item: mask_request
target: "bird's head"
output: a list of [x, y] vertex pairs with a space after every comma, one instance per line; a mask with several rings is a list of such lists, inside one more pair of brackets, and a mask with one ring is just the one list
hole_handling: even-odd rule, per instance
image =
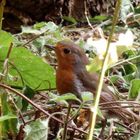
[[88, 58], [84, 52], [82, 48], [81, 48], [77, 45], [71, 41], [67, 40], [63, 40], [65, 41], [61, 41], [56, 44], [55, 50], [58, 62], [58, 66], [65, 67], [65, 68], [67, 67], [74, 66], [74, 67], [78, 65], [84, 65], [84, 66], [88, 64], [89, 63]]

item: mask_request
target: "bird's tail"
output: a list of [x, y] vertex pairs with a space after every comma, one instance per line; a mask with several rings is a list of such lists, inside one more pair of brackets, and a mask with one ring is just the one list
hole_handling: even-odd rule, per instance
[[118, 101], [117, 103], [117, 100], [113, 94], [111, 92], [110, 94], [106, 92], [102, 92], [101, 97], [101, 104], [100, 104], [102, 108], [107, 110], [109, 111], [107, 111], [110, 116], [115, 116], [120, 118], [127, 123], [131, 122], [135, 122], [136, 121], [140, 122], [140, 116], [138, 115], [128, 108], [124, 108]]

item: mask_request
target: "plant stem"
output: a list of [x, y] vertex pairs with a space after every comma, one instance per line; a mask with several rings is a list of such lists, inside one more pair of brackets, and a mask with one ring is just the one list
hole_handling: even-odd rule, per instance
[[6, 3], [6, 0], [2, 0], [0, 3], [0, 31], [2, 29], [2, 25], [3, 15], [4, 7]]
[[91, 120], [92, 118], [91, 123], [90, 130], [88, 138], [88, 140], [92, 140], [93, 136], [93, 134], [96, 122], [96, 117], [99, 103], [100, 99], [100, 97], [102, 89], [104, 78], [104, 77], [107, 67], [109, 52], [109, 47], [113, 34], [115, 27], [116, 22], [117, 22], [119, 10], [120, 10], [121, 0], [118, 0], [116, 4], [116, 5], [115, 9], [112, 23], [112, 27], [110, 35], [108, 40], [107, 47], [104, 60], [101, 73], [99, 80], [99, 82], [98, 86], [95, 100], [95, 105], [93, 102], [93, 105], [91, 107]]
[[71, 103], [69, 103], [67, 115], [65, 120], [64, 125], [63, 138], [62, 140], [66, 140], [67, 134], [67, 130], [68, 120], [70, 113], [71, 107]]

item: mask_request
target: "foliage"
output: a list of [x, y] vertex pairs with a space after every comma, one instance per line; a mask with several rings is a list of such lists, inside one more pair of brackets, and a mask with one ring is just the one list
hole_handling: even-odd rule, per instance
[[140, 79], [135, 79], [131, 81], [131, 85], [129, 93], [129, 98], [131, 99], [135, 99], [139, 98], [138, 95], [139, 97], [140, 89]]
[[[91, 105], [91, 100], [96, 99], [91, 92], [82, 92], [83, 103], [75, 95], [71, 93], [60, 95], [56, 93], [55, 76], [56, 61], [54, 52], [47, 46], [51, 45], [51, 46], [55, 45], [58, 41], [69, 38], [69, 39], [73, 40], [83, 48], [87, 54], [91, 62], [87, 67], [88, 71], [100, 73], [103, 59], [104, 59], [108, 35], [110, 24], [104, 25], [104, 21], [112, 19], [109, 16], [100, 15], [89, 19], [89, 22], [99, 24], [101, 23], [101, 30], [104, 29], [105, 34], [100, 34], [101, 38], [97, 35], [93, 35], [92, 29], [84, 28], [76, 28], [77, 21], [72, 17], [63, 17], [64, 20], [73, 24], [71, 27], [65, 27], [59, 26], [52, 22], [41, 22], [37, 23], [32, 26], [22, 26], [22, 32], [19, 34], [13, 35], [5, 31], [0, 30], [0, 93], [1, 91], [0, 100], [0, 105], [1, 109], [0, 114], [0, 139], [4, 138], [7, 139], [13, 138], [29, 140], [35, 139], [40, 140], [53, 139], [57, 138], [61, 140], [64, 126], [70, 127], [71, 131], [68, 131], [68, 137], [71, 137], [71, 132], [76, 132], [75, 134], [78, 139], [85, 139], [86, 135], [82, 131], [87, 131], [87, 127], [89, 124], [89, 120], [88, 116], [90, 116], [89, 106]], [[124, 26], [119, 24], [116, 27], [117, 31], [114, 33], [114, 37], [111, 43], [109, 52], [110, 58], [107, 65], [106, 80], [109, 84], [110, 89], [114, 91], [120, 100], [121, 103], [125, 102], [126, 107], [132, 106], [134, 111], [139, 115], [140, 100], [139, 96], [140, 90], [140, 58], [139, 43], [138, 41], [140, 33], [135, 31], [137, 24], [132, 28], [129, 22], [134, 20], [138, 14], [139, 9], [134, 9], [129, 0], [124, 0], [121, 7], [120, 18], [127, 27], [122, 27]], [[119, 124], [119, 119], [114, 120], [110, 119], [107, 119], [107, 125], [104, 134], [105, 139], [110, 137], [108, 135], [111, 128], [110, 125], [114, 124], [111, 135], [112, 139], [128, 139], [129, 135], [131, 140], [139, 139], [139, 131], [136, 125], [140, 125], [136, 122], [132, 122], [129, 126], [125, 126], [125, 122], [121, 121], [124, 125]], [[97, 137], [103, 127], [101, 123], [97, 121], [95, 132], [95, 136]], [[102, 112], [103, 108], [98, 108], [98, 114], [99, 118], [103, 118], [104, 114]], [[69, 103], [78, 103], [67, 113], [67, 108], [69, 107]], [[137, 11], [131, 20], [127, 18], [130, 13]], [[133, 100], [134, 102], [129, 103], [129, 100]], [[67, 115], [70, 120], [66, 121]], [[5, 84], [8, 88], [1, 85]], [[122, 138], [119, 134], [123, 134]], [[72, 121], [76, 122], [74, 125]], [[139, 25], [138, 20], [136, 20]]]
[[38, 120], [34, 122], [33, 121], [30, 125], [26, 125], [26, 127], [24, 129], [25, 133], [26, 131], [25, 140], [47, 140], [48, 134], [48, 120], [40, 121], [42, 120]]
[[[40, 57], [36, 56], [30, 52], [30, 51], [25, 48], [21, 47], [14, 47], [10, 55], [9, 62], [9, 67], [8, 71], [9, 71], [6, 81], [7, 84], [11, 84], [13, 86], [19, 86], [23, 88], [26, 85], [30, 86], [31, 88], [38, 89], [44, 89], [51, 88], [48, 86], [55, 87], [55, 81], [53, 68], [48, 65], [42, 61], [42, 60]], [[6, 35], [6, 36], [1, 31], [1, 34], [2, 38], [0, 38], [1, 42], [6, 42], [4, 41], [6, 37], [7, 39], [7, 44], [1, 44], [1, 48], [2, 50], [0, 53], [1, 66], [4, 61], [6, 57], [8, 50], [8, 49], [12, 36], [10, 36]], [[1, 71], [2, 71], [2, 67], [1, 67]], [[5, 36], [5, 38], [3, 37]]]

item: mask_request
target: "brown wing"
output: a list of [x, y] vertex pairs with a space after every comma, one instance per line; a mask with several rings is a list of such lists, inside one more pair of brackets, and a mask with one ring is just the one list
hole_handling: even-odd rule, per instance
[[[137, 120], [137, 121], [140, 120], [140, 119], [136, 114], [131, 111], [124, 108], [119, 104], [115, 102], [116, 101], [117, 101], [117, 99], [114, 95], [109, 89], [105, 83], [103, 86], [102, 92], [100, 98], [100, 103], [111, 102], [113, 102], [114, 100], [115, 104], [110, 104], [106, 105], [106, 107], [110, 107], [110, 109], [108, 109], [108, 115], [113, 116], [111, 115], [116, 116], [123, 119], [126, 122]], [[98, 85], [98, 75], [94, 74], [90, 74], [87, 72], [81, 72], [79, 76], [77, 76], [82, 78], [80, 80], [82, 81], [83, 85], [86, 89], [86, 90], [91, 92], [95, 95], [96, 94], [96, 90]], [[114, 106], [116, 106], [119, 108], [117, 109], [113, 109]]]

